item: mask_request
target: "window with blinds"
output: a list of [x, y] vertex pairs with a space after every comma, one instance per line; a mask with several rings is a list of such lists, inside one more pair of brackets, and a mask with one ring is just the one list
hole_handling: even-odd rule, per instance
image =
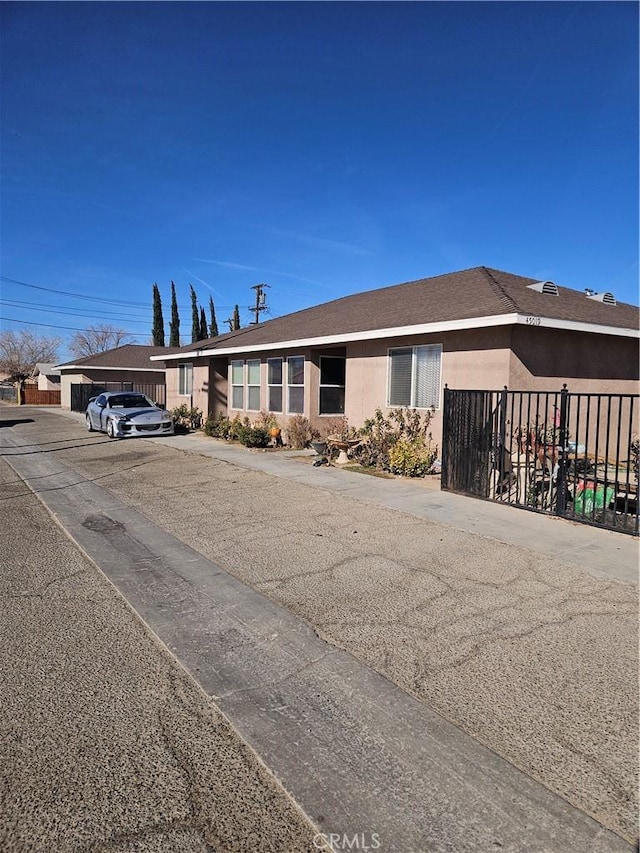
[[438, 408], [440, 400], [441, 368], [442, 345], [424, 345], [420, 346], [389, 349], [389, 373], [388, 406], [402, 406], [416, 408]]

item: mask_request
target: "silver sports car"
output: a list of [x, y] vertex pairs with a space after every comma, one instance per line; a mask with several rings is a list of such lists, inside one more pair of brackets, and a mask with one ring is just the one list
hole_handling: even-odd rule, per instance
[[136, 392], [106, 392], [90, 400], [86, 412], [86, 426], [89, 431], [99, 430], [104, 431], [112, 438], [119, 438], [137, 436], [170, 435], [174, 433], [174, 426], [169, 412], [159, 407], [144, 394]]

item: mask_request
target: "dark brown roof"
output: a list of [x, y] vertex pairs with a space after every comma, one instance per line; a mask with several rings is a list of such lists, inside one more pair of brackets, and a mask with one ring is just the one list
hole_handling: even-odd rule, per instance
[[119, 347], [93, 355], [73, 360], [56, 366], [62, 368], [74, 366], [122, 368], [145, 370], [157, 370], [165, 368], [164, 362], [160, 361], [151, 362], [150, 357], [179, 351], [180, 348], [175, 348], [130, 344], [126, 344]]
[[255, 349], [265, 344], [335, 335], [344, 335], [375, 330], [514, 313], [638, 330], [640, 317], [638, 306], [622, 303], [612, 306], [588, 298], [584, 292], [558, 286], [558, 296], [538, 292], [527, 287], [538, 280], [480, 266], [470, 269], [351, 295], [188, 346], [178, 351], [213, 350], [229, 346]]

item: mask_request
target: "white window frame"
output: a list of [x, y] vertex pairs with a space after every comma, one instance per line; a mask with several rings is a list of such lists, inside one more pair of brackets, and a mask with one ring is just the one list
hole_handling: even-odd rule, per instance
[[[284, 359], [281, 357], [267, 359], [267, 407], [268, 411], [276, 413], [282, 413], [284, 408]], [[270, 382], [270, 365], [276, 362], [280, 364], [280, 369], [281, 379], [280, 383], [274, 383]], [[280, 407], [272, 407], [271, 388], [280, 388]]]
[[[410, 396], [410, 404], [402, 404], [406, 407], [427, 410], [432, 409], [439, 410], [441, 406], [442, 382], [442, 356], [443, 348], [442, 344], [420, 344], [416, 345], [401, 346], [389, 348], [387, 352], [388, 375], [387, 380], [387, 407], [392, 408], [400, 407], [401, 404], [391, 403], [391, 396], [392, 352], [403, 350], [411, 350], [412, 354]], [[436, 393], [437, 400], [432, 405], [426, 406], [417, 406], [415, 402], [416, 400], [416, 373], [418, 353], [420, 349], [430, 350], [437, 354], [438, 362], [437, 395]]]
[[[306, 358], [302, 355], [293, 355], [286, 358], [286, 389], [287, 390], [286, 411], [287, 415], [304, 414], [304, 397], [306, 385]], [[289, 363], [295, 359], [303, 359], [303, 382], [294, 384], [289, 382]], [[302, 412], [292, 412], [290, 408], [290, 388], [303, 388], [303, 395]]]
[[[245, 363], [246, 367], [245, 373], [246, 375], [246, 411], [260, 411], [261, 407], [261, 359], [257, 359], [247, 359]], [[250, 406], [251, 399], [250, 389], [258, 387], [258, 406]], [[258, 371], [258, 382], [250, 382], [251, 366], [255, 367], [257, 365]]]
[[[244, 410], [244, 377], [245, 373], [244, 366], [244, 360], [239, 359], [229, 361], [229, 384], [231, 388], [231, 404], [230, 408], [236, 410]], [[242, 396], [242, 406], [234, 406], [234, 390], [240, 387]], [[240, 383], [234, 383], [234, 365], [240, 365], [242, 372], [242, 379]]]
[[187, 396], [191, 397], [193, 393], [193, 364], [189, 362], [178, 364], [178, 396]]
[[[321, 410], [322, 388], [341, 388], [346, 394], [346, 357], [344, 356], [321, 355], [319, 358], [318, 371], [318, 388], [318, 412], [319, 416], [334, 417], [344, 415], [344, 407], [346, 402], [343, 398], [343, 412], [322, 412]], [[325, 359], [340, 359], [344, 362], [345, 368], [345, 385], [327, 384], [322, 384], [322, 361]]]

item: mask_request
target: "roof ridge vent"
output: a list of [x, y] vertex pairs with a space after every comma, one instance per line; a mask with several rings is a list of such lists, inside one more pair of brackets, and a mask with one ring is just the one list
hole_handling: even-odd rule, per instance
[[606, 292], [600, 293], [592, 291], [587, 291], [587, 298], [596, 301], [598, 301], [604, 304], [616, 306], [617, 305], [617, 301], [614, 295], [610, 292]]
[[553, 282], [548, 280], [544, 281], [537, 282], [533, 284], [527, 285], [528, 288], [544, 294], [558, 296], [558, 286]]

